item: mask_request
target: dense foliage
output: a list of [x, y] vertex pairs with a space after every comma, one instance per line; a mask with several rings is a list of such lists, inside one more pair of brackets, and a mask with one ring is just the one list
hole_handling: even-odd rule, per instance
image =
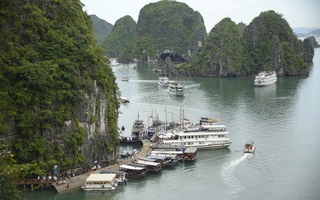
[[[0, 2], [0, 102], [0, 143], [9, 143], [18, 164], [29, 163], [34, 169], [25, 174], [30, 176], [51, 171], [54, 164], [61, 163], [61, 170], [65, 170], [82, 163], [84, 158], [79, 148], [83, 143], [87, 130], [81, 127], [75, 115], [75, 105], [81, 105], [86, 99], [85, 95], [93, 91], [94, 81], [104, 90], [108, 101], [107, 114], [108, 130], [113, 142], [117, 143], [117, 111], [119, 104], [116, 98], [117, 87], [115, 83], [115, 78], [110, 67], [105, 64], [109, 61], [102, 56], [103, 52], [96, 44], [92, 31], [92, 23], [90, 17], [82, 11], [82, 5], [80, 0], [5, 0]], [[63, 126], [65, 121], [72, 121], [75, 125], [75, 132], [69, 135], [56, 131]]]
[[127, 15], [117, 20], [111, 33], [104, 40], [102, 44], [102, 46], [106, 49], [108, 56], [112, 58], [119, 57], [120, 53], [125, 54], [124, 52], [132, 45], [134, 39], [136, 28], [136, 23], [131, 17]]
[[[134, 40], [133, 45], [129, 46], [120, 56], [122, 60], [131, 60], [136, 59], [140, 61], [145, 61], [158, 59], [161, 53], [167, 52], [179, 54], [189, 60], [191, 54], [198, 48], [199, 42], [202, 43], [207, 35], [203, 19], [199, 12], [195, 11], [184, 3], [172, 1], [157, 1], [159, 2], [149, 4], [143, 7], [140, 11], [135, 34], [136, 38]], [[108, 52], [114, 52], [112, 51], [118, 47], [115, 46], [108, 50]], [[106, 45], [110, 45], [106, 43]]]
[[245, 61], [245, 57], [243, 45], [239, 30], [236, 24], [229, 18], [225, 18], [218, 23], [210, 32], [204, 44], [194, 56], [192, 57], [191, 62], [181, 69], [184, 74], [189, 74], [199, 76], [233, 76], [237, 74], [240, 74], [245, 72], [242, 67]]
[[252, 22], [245, 29], [243, 36], [246, 42], [246, 47], [248, 52], [254, 61], [255, 65], [250, 69], [255, 72], [263, 70], [274, 70], [278, 72], [278, 74], [291, 75], [307, 74], [307, 65], [303, 61], [302, 57], [303, 51], [302, 46], [285, 19], [279, 14], [273, 11], [267, 11], [261, 13], [258, 17], [254, 18]]
[[93, 32], [96, 39], [98, 43], [101, 43], [104, 39], [106, 36], [110, 34], [113, 28], [113, 25], [102, 19], [101, 19], [95, 15], [90, 15], [91, 19], [93, 23]]
[[304, 60], [308, 62], [312, 61], [313, 56], [311, 47], [307, 41], [303, 43], [294, 35], [292, 30], [286, 21], [282, 16], [272, 11], [263, 12], [257, 17], [247, 26], [242, 23], [237, 25], [228, 18], [224, 19], [215, 26], [211, 31], [202, 48], [192, 57], [191, 62], [185, 65], [180, 65], [176, 68], [184, 75], [209, 76], [235, 76], [253, 74], [263, 70], [275, 70], [280, 75], [304, 75], [308, 74], [308, 68]]

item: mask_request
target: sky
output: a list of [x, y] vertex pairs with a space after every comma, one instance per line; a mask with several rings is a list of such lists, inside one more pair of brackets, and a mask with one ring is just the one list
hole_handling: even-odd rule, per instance
[[[302, 27], [309, 28], [320, 28], [320, 0], [218, 0], [181, 0], [178, 2], [184, 2], [191, 8], [201, 14], [204, 20], [207, 31], [208, 32], [219, 22], [225, 17], [229, 17], [236, 23], [244, 22], [247, 25], [263, 11], [273, 10], [277, 13], [283, 15], [283, 18], [287, 20], [291, 28], [298, 28]], [[108, 22], [114, 25], [117, 20], [129, 14], [137, 23], [140, 10], [146, 5], [153, 2], [157, 2], [157, 0], [80, 0], [85, 5], [83, 9], [85, 11], [89, 14], [94, 14]]]

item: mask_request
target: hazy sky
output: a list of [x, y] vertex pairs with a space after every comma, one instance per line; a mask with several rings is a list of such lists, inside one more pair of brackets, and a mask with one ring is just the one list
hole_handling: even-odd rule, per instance
[[[258, 16], [262, 11], [273, 10], [278, 13], [282, 14], [292, 28], [304, 27], [309, 28], [320, 28], [320, 0], [218, 0], [181, 0], [178, 2], [183, 2], [185, 3], [194, 10], [199, 11], [204, 19], [205, 25], [208, 33], [219, 21], [226, 17], [230, 17], [235, 23], [243, 22], [248, 25], [252, 19]], [[157, 2], [156, 0], [152, 1], [153, 0], [80, 0], [85, 5], [84, 10], [89, 14], [94, 14], [110, 23], [114, 25], [117, 20], [125, 15], [129, 15], [137, 22], [140, 10], [146, 5], [153, 2]]]

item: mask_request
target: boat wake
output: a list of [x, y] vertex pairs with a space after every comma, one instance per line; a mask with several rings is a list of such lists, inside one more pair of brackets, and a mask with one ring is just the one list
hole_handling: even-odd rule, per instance
[[229, 187], [229, 191], [231, 191], [232, 198], [236, 198], [238, 193], [239, 193], [245, 189], [246, 188], [242, 185], [240, 183], [233, 175], [233, 172], [235, 168], [236, 167], [242, 162], [246, 159], [251, 157], [254, 155], [252, 154], [247, 154], [245, 153], [240, 157], [231, 161], [230, 163], [225, 164], [222, 168], [221, 175], [224, 181]]

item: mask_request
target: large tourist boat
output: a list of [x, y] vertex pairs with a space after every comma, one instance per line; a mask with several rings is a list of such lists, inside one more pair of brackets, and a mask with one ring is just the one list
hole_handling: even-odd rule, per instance
[[178, 96], [184, 96], [184, 90], [182, 85], [181, 85], [176, 81], [170, 81], [168, 88], [168, 92], [173, 95]]
[[170, 82], [168, 77], [164, 76], [165, 77], [159, 77], [159, 79], [158, 84], [162, 87], [168, 87], [169, 86], [169, 82]]
[[125, 176], [125, 172], [121, 171], [104, 170], [103, 170], [102, 171], [101, 169], [100, 174], [115, 174], [116, 176], [115, 175], [115, 180], [117, 185], [125, 185], [127, 184], [127, 180]]
[[255, 78], [254, 81], [254, 85], [257, 86], [266, 86], [271, 85], [275, 83], [276, 83], [277, 79], [277, 75], [275, 71], [262, 71], [264, 72], [260, 72]]
[[256, 148], [254, 144], [254, 141], [250, 140], [248, 140], [245, 144], [244, 153], [252, 153], [250, 154], [254, 153], [254, 152]]
[[86, 191], [98, 191], [113, 190], [115, 189], [117, 185], [116, 178], [116, 174], [114, 174], [110, 173], [112, 174], [90, 174], [90, 176], [86, 179], [85, 183], [80, 188]]
[[169, 146], [174, 146], [195, 147], [199, 149], [206, 149], [225, 148], [229, 147], [232, 143], [228, 137], [227, 138], [228, 133], [225, 125], [203, 125], [199, 127], [188, 128], [181, 131], [172, 131], [172, 133], [165, 133], [171, 137], [166, 137], [162, 141], [163, 144]]
[[133, 126], [132, 127], [132, 138], [139, 138], [143, 137], [145, 130], [145, 126], [143, 122], [144, 121], [139, 119], [139, 114], [138, 117], [134, 122]]
[[161, 168], [161, 164], [162, 163], [149, 161], [143, 160], [138, 159], [134, 161], [135, 163], [145, 165], [147, 169], [147, 172], [152, 172], [156, 173], [160, 171], [161, 171], [162, 167]]

